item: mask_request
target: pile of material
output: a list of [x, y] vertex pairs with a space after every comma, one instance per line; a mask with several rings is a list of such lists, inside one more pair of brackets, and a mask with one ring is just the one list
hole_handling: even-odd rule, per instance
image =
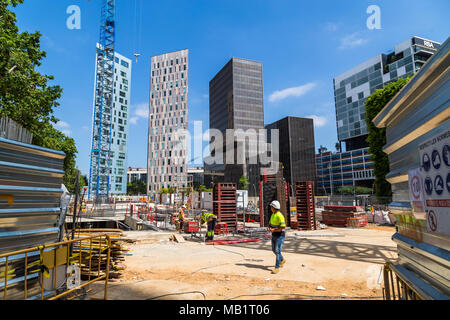
[[368, 223], [368, 221], [363, 207], [357, 206], [346, 206], [328, 205], [323, 208], [325, 209], [322, 213], [322, 222], [326, 225], [347, 227], [351, 227], [356, 228], [366, 226]]
[[[80, 259], [79, 253], [81, 248], [81, 275], [83, 280], [103, 275], [105, 273], [107, 261], [107, 243], [105, 237], [99, 238], [92, 241], [92, 247], [90, 241], [82, 241], [83, 244], [74, 246], [73, 253], [76, 255], [75, 260]], [[123, 263], [125, 254], [129, 251], [127, 247], [125, 247], [125, 243], [131, 243], [135, 242], [134, 240], [124, 237], [122, 229], [82, 229], [80, 230], [76, 230], [75, 239], [93, 236], [98, 236], [106, 234], [110, 237], [111, 241], [110, 262], [110, 278], [117, 278], [121, 276], [121, 271], [125, 269]]]

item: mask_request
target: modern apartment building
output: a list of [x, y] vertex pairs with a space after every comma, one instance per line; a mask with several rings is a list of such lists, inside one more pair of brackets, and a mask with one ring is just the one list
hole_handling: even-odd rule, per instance
[[187, 171], [188, 173], [188, 184], [193, 187], [195, 188], [201, 185], [204, 185], [204, 168], [202, 167], [196, 166], [194, 167], [188, 167]]
[[188, 49], [152, 56], [151, 59], [151, 71], [149, 115], [148, 158], [147, 166], [148, 174], [148, 193], [155, 194], [162, 188], [180, 188], [187, 187], [187, 167], [188, 161], [187, 148], [188, 112], [188, 74], [189, 68]]
[[317, 177], [317, 185], [316, 190], [318, 194], [326, 195], [331, 194], [337, 194], [340, 187], [354, 187], [359, 186], [372, 188], [374, 179], [373, 169], [374, 165], [368, 150], [368, 148], [364, 148], [346, 152], [338, 153], [334, 153], [325, 151], [316, 155]]
[[147, 169], [145, 168], [133, 168], [129, 167], [127, 171], [127, 183], [130, 183], [134, 181], [141, 181], [147, 183]]
[[[104, 105], [101, 116], [95, 100], [100, 98], [96, 92], [101, 90], [101, 84], [96, 76], [94, 87], [93, 118], [92, 151], [96, 150], [99, 140], [106, 143], [101, 147], [102, 151], [96, 156], [95, 152], [91, 152], [91, 158], [89, 184], [90, 196], [95, 195], [97, 188], [97, 178], [98, 172], [104, 172], [100, 176], [101, 180], [106, 178], [107, 181], [100, 181], [99, 188], [108, 189], [108, 195], [122, 195], [126, 194], [127, 184], [127, 177], [128, 131], [129, 124], [128, 121], [131, 91], [131, 79], [132, 65], [131, 60], [116, 52], [114, 53], [114, 78], [112, 100], [112, 109]], [[110, 146], [110, 153], [108, 162], [108, 152], [104, 151], [108, 149], [108, 142]], [[98, 64], [98, 53], [96, 59], [96, 67]], [[100, 45], [97, 43], [97, 50], [100, 50]], [[99, 129], [102, 125], [100, 134], [104, 136], [99, 136]], [[93, 157], [98, 157], [97, 159], [93, 159]], [[102, 121], [98, 120], [102, 117]], [[98, 72], [97, 67], [95, 72]]]
[[279, 160], [283, 166], [283, 175], [286, 181], [292, 184], [296, 182], [305, 181], [311, 181], [316, 182], [315, 148], [314, 129], [313, 119], [288, 116], [271, 124], [264, 126], [268, 131], [269, 138], [267, 142], [271, 143], [270, 134], [272, 129], [279, 129]]
[[[234, 163], [226, 163], [226, 157], [224, 154], [224, 164], [205, 164], [205, 183], [208, 188], [211, 181], [218, 182], [232, 182], [237, 184], [242, 175], [245, 175], [252, 185], [258, 186], [259, 176], [259, 167], [257, 163], [257, 159], [250, 159], [251, 155], [248, 151], [250, 147], [255, 148], [257, 142], [252, 139], [248, 139], [246, 143], [245, 163], [238, 163], [237, 154], [236, 150], [238, 146], [236, 141], [226, 141], [226, 129], [232, 129], [236, 130], [240, 129], [245, 132], [249, 129], [264, 129], [264, 121], [263, 84], [262, 67], [262, 63], [255, 61], [233, 57], [215, 76], [210, 82], [209, 86], [210, 112], [210, 129], [216, 129], [222, 132], [224, 136], [224, 153], [228, 142], [235, 148], [234, 157]], [[250, 187], [250, 193], [254, 192], [252, 187]], [[215, 154], [215, 150], [211, 150], [211, 154]]]
[[366, 142], [368, 131], [365, 120], [365, 109], [364, 102], [375, 90], [384, 88], [389, 83], [395, 81], [399, 78], [405, 78], [414, 74], [437, 50], [440, 46], [440, 43], [415, 36], [397, 45], [392, 52], [378, 55], [342, 74], [334, 78], [334, 87], [338, 138], [340, 142], [345, 144], [347, 151], [364, 148], [368, 146]]

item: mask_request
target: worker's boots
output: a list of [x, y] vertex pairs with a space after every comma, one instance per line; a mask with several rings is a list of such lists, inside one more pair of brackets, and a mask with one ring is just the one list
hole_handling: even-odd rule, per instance
[[283, 267], [286, 262], [286, 261], [284, 258], [280, 263], [280, 268]]
[[279, 273], [279, 268], [275, 268], [272, 270], [272, 274], [276, 274]]

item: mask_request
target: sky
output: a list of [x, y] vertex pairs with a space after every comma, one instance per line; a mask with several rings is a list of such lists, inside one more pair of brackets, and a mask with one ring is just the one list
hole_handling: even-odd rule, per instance
[[[133, 60], [128, 155], [128, 167], [146, 168], [147, 149], [150, 60], [151, 56], [189, 48], [189, 127], [192, 132], [194, 121], [202, 121], [203, 132], [209, 128], [209, 82], [222, 67], [234, 56], [263, 62], [263, 74], [265, 123], [269, 124], [287, 116], [314, 118], [316, 151], [321, 145], [333, 151], [337, 138], [333, 85], [333, 78], [378, 54], [393, 50], [396, 45], [415, 35], [442, 43], [448, 38], [450, 29], [450, 2], [446, 0], [370, 0], [311, 1], [291, 0], [167, 0], [162, 1], [144, 0], [116, 0], [116, 51]], [[75, 140], [78, 151], [77, 165], [84, 175], [89, 173], [91, 140], [95, 58], [95, 45], [99, 40], [101, 0], [27, 0], [15, 9], [20, 31], [41, 31], [41, 48], [48, 53], [38, 71], [56, 77], [50, 84], [60, 86], [64, 89], [54, 116], [61, 120], [56, 126]], [[374, 12], [366, 12], [371, 4], [380, 8], [381, 29], [369, 29], [366, 22]], [[67, 9], [75, 4], [80, 10], [80, 29], [69, 29], [66, 24], [74, 12]], [[141, 54], [136, 64], [135, 51]], [[201, 161], [197, 160], [191, 165], [201, 165]]]

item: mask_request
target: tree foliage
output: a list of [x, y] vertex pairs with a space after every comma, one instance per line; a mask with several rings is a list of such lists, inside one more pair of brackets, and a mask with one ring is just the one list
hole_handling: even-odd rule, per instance
[[239, 189], [242, 190], [247, 190], [250, 183], [246, 176], [244, 175], [242, 175], [239, 181]]
[[372, 193], [372, 189], [370, 188], [358, 186], [354, 187], [342, 187], [338, 189], [338, 193], [340, 194], [349, 195], [355, 195], [353, 194], [362, 195], [367, 195]]
[[374, 161], [375, 189], [376, 196], [381, 197], [392, 197], [392, 191], [390, 183], [386, 180], [386, 176], [389, 172], [389, 162], [387, 154], [383, 152], [383, 148], [386, 144], [386, 128], [377, 128], [372, 121], [376, 116], [407, 83], [409, 78], [405, 79], [401, 78], [394, 82], [389, 84], [383, 89], [376, 90], [365, 102], [366, 116], [366, 121], [368, 129], [368, 136], [367, 141], [369, 145], [369, 152], [372, 156], [372, 160]]
[[17, 20], [16, 15], [9, 8], [22, 4], [25, 0], [0, 0], [0, 116], [6, 116], [15, 121], [33, 134], [32, 144], [52, 149], [63, 151], [66, 155], [64, 166], [65, 175], [63, 181], [69, 191], [74, 193], [76, 177], [79, 171], [75, 167], [75, 159], [77, 151], [74, 140], [53, 127], [58, 120], [53, 113], [55, 108], [59, 106], [58, 100], [61, 96], [63, 90], [60, 86], [47, 84], [55, 78], [50, 75], [41, 74], [36, 68], [42, 65], [42, 61], [46, 56], [46, 52], [40, 49], [41, 32], [37, 31], [33, 33], [25, 32], [20, 32], [16, 24]]
[[127, 195], [143, 195], [147, 193], [147, 185], [144, 181], [140, 180], [135, 180], [130, 183], [127, 184]]

